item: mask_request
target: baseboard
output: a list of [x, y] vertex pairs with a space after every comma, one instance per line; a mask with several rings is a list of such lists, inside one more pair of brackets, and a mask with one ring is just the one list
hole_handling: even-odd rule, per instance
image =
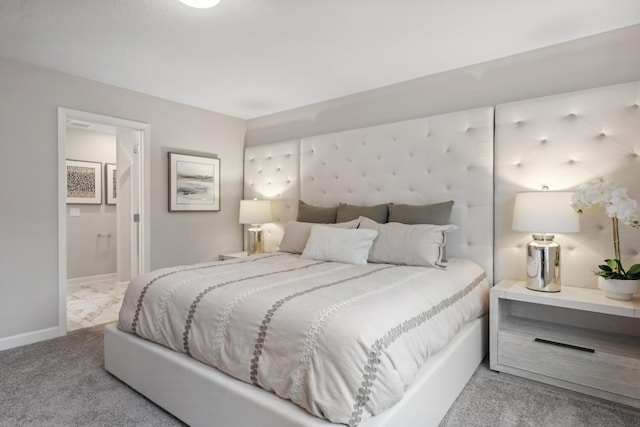
[[110, 273], [106, 274], [91, 276], [67, 279], [67, 286], [76, 285], [81, 285], [110, 280], [114, 280], [117, 279], [117, 273]]
[[44, 329], [12, 336], [4, 338], [0, 338], [0, 351], [6, 350], [50, 339], [57, 338], [59, 335], [59, 329], [56, 325], [56, 327]]

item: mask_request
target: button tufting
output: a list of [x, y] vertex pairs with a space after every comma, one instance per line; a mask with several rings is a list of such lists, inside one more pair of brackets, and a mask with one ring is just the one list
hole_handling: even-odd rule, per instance
[[632, 153], [631, 156], [633, 158], [638, 158], [638, 154], [636, 153]]
[[540, 143], [543, 145], [547, 143], [549, 141], [545, 138], [544, 138], [540, 140]]
[[571, 114], [568, 114], [565, 118], [569, 120], [575, 119], [578, 116], [574, 113], [569, 113]]
[[637, 109], [640, 108], [640, 106], [637, 104], [633, 104], [632, 107], [633, 109]]
[[523, 165], [521, 164], [523, 163], [519, 162], [514, 165], [519, 168]]
[[569, 166], [570, 165], [574, 165], [576, 163], [575, 160], [571, 159], [568, 161]]
[[606, 137], [605, 133], [603, 132], [602, 132], [598, 134], [598, 138], [601, 138], [599, 139]]
[[519, 120], [514, 123], [518, 126], [521, 126], [525, 123], [521, 120]]

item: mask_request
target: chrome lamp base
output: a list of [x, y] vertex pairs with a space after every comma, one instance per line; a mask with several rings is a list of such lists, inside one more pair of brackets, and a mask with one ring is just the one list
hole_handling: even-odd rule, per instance
[[528, 243], [526, 250], [527, 251], [526, 270], [527, 274], [526, 287], [532, 290], [546, 292], [559, 292], [561, 288], [560, 263], [560, 245], [553, 241], [554, 236], [550, 234], [533, 234], [534, 240]]
[[247, 254], [250, 255], [256, 254], [260, 254], [264, 253], [263, 231], [262, 228], [256, 225], [253, 225], [247, 229]]

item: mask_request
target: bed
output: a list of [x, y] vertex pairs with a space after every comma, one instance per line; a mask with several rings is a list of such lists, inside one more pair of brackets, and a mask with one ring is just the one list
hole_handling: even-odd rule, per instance
[[[455, 202], [450, 220], [459, 229], [446, 235], [447, 268], [406, 266], [381, 262], [360, 264], [279, 252], [237, 260], [176, 267], [149, 273], [131, 284], [118, 328], [110, 326], [105, 329], [105, 366], [108, 371], [190, 425], [250, 426], [321, 426], [339, 424], [372, 427], [399, 425], [437, 425], [487, 352], [486, 292], [492, 281], [493, 196], [492, 153], [493, 109], [486, 108], [250, 148], [245, 151], [245, 199], [255, 195], [273, 200], [278, 218], [267, 230], [267, 251], [280, 243], [287, 225], [297, 218], [298, 199], [319, 206], [370, 206], [382, 203], [423, 205], [449, 199]], [[401, 341], [418, 330], [427, 341], [408, 340], [408, 346], [389, 355], [380, 347]], [[226, 328], [239, 310], [248, 315], [247, 328], [230, 336]], [[458, 322], [440, 321], [440, 313], [456, 305], [464, 306]], [[392, 309], [390, 318], [370, 314], [383, 312], [400, 294], [414, 297], [394, 302], [404, 309]], [[310, 312], [309, 320], [294, 320], [292, 299], [303, 301], [297, 310]], [[349, 339], [354, 324], [370, 324], [363, 338]], [[188, 288], [202, 281], [187, 294], [169, 304], [176, 288]], [[194, 325], [192, 318], [209, 316], [213, 326]], [[212, 299], [232, 288], [225, 283], [236, 283], [240, 293]], [[328, 334], [324, 331], [329, 322], [343, 326]], [[296, 366], [293, 375], [287, 376], [282, 365]], [[291, 332], [287, 325], [301, 323], [302, 331]], [[280, 347], [265, 348], [274, 335]], [[357, 344], [349, 350], [341, 344], [352, 339]], [[315, 353], [328, 353], [321, 363], [315, 359]], [[472, 296], [476, 303], [467, 305], [461, 297]], [[330, 288], [340, 288], [338, 296], [327, 293]], [[283, 362], [285, 355], [294, 355], [294, 362]], [[336, 342], [326, 341], [328, 335], [339, 335]], [[159, 301], [155, 307], [144, 305], [155, 298]], [[394, 389], [381, 395], [374, 388]], [[239, 367], [231, 365], [230, 360], [243, 360]], [[252, 345], [251, 352], [235, 342]], [[284, 270], [292, 270], [293, 277], [284, 276]], [[184, 274], [175, 282], [167, 279]], [[267, 297], [266, 289], [277, 292]], [[215, 300], [209, 309], [201, 310]]]

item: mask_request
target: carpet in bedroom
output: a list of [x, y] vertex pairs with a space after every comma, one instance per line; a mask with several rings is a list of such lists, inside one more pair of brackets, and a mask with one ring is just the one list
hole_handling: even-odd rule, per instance
[[[70, 332], [67, 336], [15, 349], [0, 352], [0, 426], [182, 426], [181, 422], [103, 370], [103, 325]], [[539, 426], [560, 427], [587, 426], [610, 427], [640, 426], [640, 411], [624, 406], [554, 387], [491, 371], [485, 359], [442, 422], [441, 427], [484, 427]]]

